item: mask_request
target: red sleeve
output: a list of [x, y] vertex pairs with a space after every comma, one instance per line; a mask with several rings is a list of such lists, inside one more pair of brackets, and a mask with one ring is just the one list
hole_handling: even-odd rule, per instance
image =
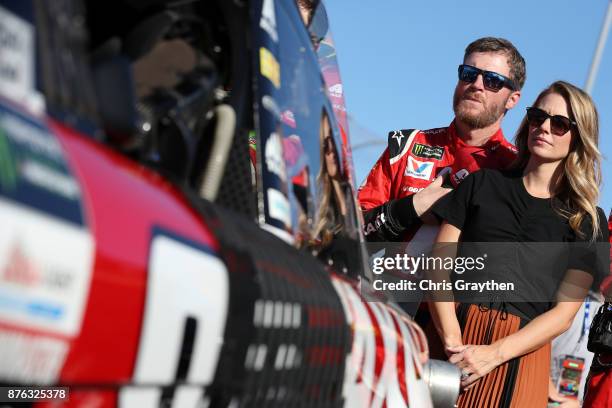
[[383, 204], [391, 199], [391, 185], [393, 178], [393, 170], [390, 163], [388, 148], [387, 147], [371, 170], [365, 182], [360, 188], [358, 192], [358, 198], [361, 209], [366, 211], [379, 206]]

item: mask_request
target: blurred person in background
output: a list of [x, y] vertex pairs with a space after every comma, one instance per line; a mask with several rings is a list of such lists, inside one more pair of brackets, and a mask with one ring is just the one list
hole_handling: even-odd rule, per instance
[[[499, 273], [508, 281], [516, 281], [521, 289], [514, 292], [511, 301], [491, 301], [488, 306], [475, 302], [455, 303], [451, 301], [432, 302], [430, 306], [435, 324], [451, 362], [461, 369], [463, 392], [458, 401], [458, 407], [545, 407], [549, 396], [550, 341], [569, 328], [593, 280], [601, 280], [605, 266], [598, 250], [607, 245], [609, 238], [605, 215], [596, 205], [601, 177], [600, 163], [601, 157], [598, 147], [598, 114], [590, 96], [567, 82], [557, 81], [540, 93], [521, 124], [517, 133], [518, 160], [510, 171], [482, 170], [470, 175], [454, 190], [449, 199], [434, 205], [433, 212], [444, 220], [437, 238], [438, 243], [463, 243], [457, 256], [463, 256], [468, 243], [486, 242], [563, 243], [570, 244], [566, 262], [558, 263], [546, 258], [521, 259], [512, 252], [504, 264], [487, 259], [487, 272], [489, 277]], [[556, 302], [533, 301], [539, 294], [550, 292], [549, 282], [532, 275], [535, 268], [524, 268], [540, 261], [551, 262], [551, 270], [561, 283], [556, 291]]]
[[563, 394], [571, 390], [565, 390], [562, 394], [560, 387], [564, 389], [566, 381], [563, 378], [564, 366], [575, 360], [581, 361], [579, 369], [574, 374], [579, 373], [580, 378], [576, 396], [578, 401], [582, 402], [584, 398], [584, 393], [587, 377], [593, 357], [593, 353], [589, 352], [587, 348], [587, 344], [589, 328], [596, 312], [603, 303], [603, 296], [597, 287], [592, 287], [576, 315], [570, 328], [565, 332], [554, 339], [551, 344], [551, 385], [549, 394], [549, 398], [554, 401], [560, 402], [567, 399], [567, 395]]

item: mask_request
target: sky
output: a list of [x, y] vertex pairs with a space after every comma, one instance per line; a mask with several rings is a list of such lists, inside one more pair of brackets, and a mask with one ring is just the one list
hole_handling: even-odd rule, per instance
[[[462, 61], [464, 49], [472, 40], [486, 36], [504, 37], [513, 42], [527, 62], [527, 78], [519, 104], [507, 114], [502, 127], [507, 139], [512, 140], [527, 106], [531, 105], [540, 91], [556, 80], [561, 79], [581, 87], [585, 85], [608, 5], [609, 0], [516, 0], [502, 3], [482, 0], [459, 1], [451, 0], [410, 1], [404, 0], [357, 1], [351, 0], [326, 0], [326, 6], [337, 51], [348, 112], [351, 117], [351, 137], [353, 145], [373, 138], [385, 143], [389, 130], [413, 128], [424, 129], [447, 126], [453, 118], [452, 96], [457, 80], [457, 67]], [[608, 38], [592, 94], [600, 116], [600, 150], [604, 156], [602, 168], [604, 182], [599, 204], [608, 215], [612, 206], [612, 38]], [[384, 148], [383, 143], [354, 150], [353, 156], [358, 184], [363, 180]]]

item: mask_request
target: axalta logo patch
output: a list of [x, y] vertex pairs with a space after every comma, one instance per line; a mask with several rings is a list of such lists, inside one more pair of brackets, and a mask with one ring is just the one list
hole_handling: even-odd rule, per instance
[[444, 148], [439, 146], [431, 146], [419, 143], [415, 143], [412, 149], [412, 152], [415, 156], [428, 159], [432, 159], [441, 160], [444, 154]]
[[428, 180], [431, 178], [432, 171], [435, 163], [429, 162], [422, 162], [415, 159], [409, 156], [408, 159], [408, 164], [405, 171], [404, 175], [407, 176], [419, 179]]

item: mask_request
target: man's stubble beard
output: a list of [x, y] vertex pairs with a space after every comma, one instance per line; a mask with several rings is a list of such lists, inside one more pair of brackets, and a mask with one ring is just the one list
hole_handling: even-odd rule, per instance
[[493, 104], [491, 105], [480, 99], [482, 104], [483, 102], [484, 110], [479, 113], [475, 114], [459, 107], [460, 102], [474, 93], [467, 92], [464, 93], [461, 99], [459, 97], [456, 91], [453, 97], [453, 108], [456, 118], [467, 125], [474, 129], [480, 129], [485, 128], [495, 123], [505, 112], [505, 105], [509, 97], [504, 101], [497, 105]]

